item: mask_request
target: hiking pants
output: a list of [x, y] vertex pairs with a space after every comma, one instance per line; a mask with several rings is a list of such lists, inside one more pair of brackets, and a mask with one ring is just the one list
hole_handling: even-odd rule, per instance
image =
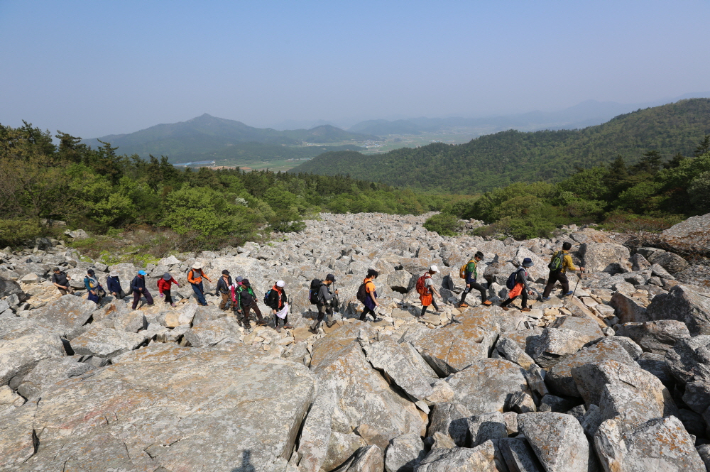
[[485, 289], [481, 285], [476, 282], [471, 282], [464, 290], [461, 298], [460, 303], [464, 302], [467, 295], [474, 289], [478, 290], [481, 294], [482, 302], [484, 302], [487, 300], [486, 293]]
[[[527, 291], [524, 287], [522, 293], [521, 291], [522, 301], [522, 308], [527, 308], [528, 298], [528, 293]], [[509, 305], [513, 301], [518, 297], [516, 296], [511, 298], [507, 298], [500, 306], [505, 307]]]
[[154, 302], [152, 297], [150, 293], [149, 293], [147, 289], [144, 289], [143, 292], [138, 291], [134, 291], [133, 294], [133, 300], [132, 309], [135, 310], [141, 298], [141, 295], [145, 297], [149, 305], [153, 305]]
[[204, 296], [204, 292], [203, 283], [201, 282], [198, 284], [191, 284], [198, 304], [205, 306], [207, 304]]
[[[424, 316], [424, 315], [427, 310], [428, 306], [423, 306], [422, 309], [420, 316]], [[432, 304], [437, 311], [439, 310], [439, 308], [436, 303], [432, 296]]]
[[333, 310], [331, 306], [329, 305], [322, 304], [318, 304], [317, 306], [318, 312], [318, 319], [317, 317], [318, 322], [322, 322], [326, 315], [331, 316], [333, 315]]
[[220, 303], [219, 308], [222, 310], [226, 310], [231, 301], [230, 294], [228, 293], [220, 293], [222, 300]]
[[547, 298], [550, 294], [555, 284], [555, 283], [559, 281], [562, 287], [563, 294], [569, 292], [569, 282], [566, 274], [560, 271], [551, 271], [549, 274], [547, 283], [543, 293], [543, 298]]
[[284, 318], [282, 319], [279, 317], [275, 315], [274, 314], [275, 322], [275, 327], [276, 327], [280, 326], [279, 325], [280, 322], [282, 327], [288, 324], [288, 315]]
[[172, 304], [173, 302], [173, 300], [171, 296], [171, 290], [169, 289], [164, 289], [163, 292], [165, 299], [165, 303], [168, 304]]
[[374, 310], [366, 306], [359, 319], [362, 321], [366, 321], [366, 318], [367, 314], [371, 314], [374, 320], [375, 319], [377, 318], [375, 313]]
[[254, 311], [258, 323], [262, 323], [264, 320], [261, 312], [255, 300], [250, 304], [252, 305], [242, 306], [243, 319], [247, 325], [249, 324], [250, 310]]

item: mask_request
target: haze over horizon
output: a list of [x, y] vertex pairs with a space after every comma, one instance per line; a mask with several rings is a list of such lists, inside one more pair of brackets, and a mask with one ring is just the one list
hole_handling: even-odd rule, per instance
[[705, 18], [710, 14], [709, 1], [691, 0], [682, 3], [666, 1], [536, 2], [329, 2], [183, 2], [48, 2], [32, 1], [0, 1], [0, 41], [7, 46], [0, 53], [0, 124], [18, 126], [25, 120], [53, 133], [58, 130], [86, 138], [132, 132], [158, 124], [184, 121], [206, 113], [260, 127], [323, 121], [346, 127], [360, 120], [455, 116], [472, 117], [564, 109], [587, 100], [627, 104], [648, 103], [710, 90], [710, 65], [706, 60]]

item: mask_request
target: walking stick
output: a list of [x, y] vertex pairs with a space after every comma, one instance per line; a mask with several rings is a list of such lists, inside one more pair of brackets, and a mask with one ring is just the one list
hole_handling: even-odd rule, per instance
[[[580, 270], [580, 274], [574, 288], [573, 293], [570, 298], [570, 299], [574, 297], [576, 293], [576, 290], [583, 275], [584, 271], [582, 270]], [[566, 307], [566, 299], [564, 305], [562, 306]]]

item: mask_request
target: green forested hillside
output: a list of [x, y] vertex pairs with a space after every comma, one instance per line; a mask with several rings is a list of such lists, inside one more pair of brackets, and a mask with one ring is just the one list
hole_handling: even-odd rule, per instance
[[[272, 129], [254, 128], [238, 121], [219, 118], [205, 114], [199, 117], [183, 122], [158, 125], [129, 134], [113, 135], [82, 141], [95, 149], [101, 147], [101, 142], [108, 143], [117, 148], [119, 153], [129, 155], [136, 154], [144, 158], [151, 156], [167, 156], [172, 163], [215, 159], [215, 155], [226, 155], [229, 159], [246, 157], [247, 162], [258, 160], [259, 154], [266, 160], [271, 160], [310, 157], [316, 152], [290, 146], [299, 145], [303, 142], [322, 144], [326, 143], [361, 142], [378, 138], [374, 136], [353, 133], [328, 125], [320, 126], [310, 129], [279, 131]], [[282, 150], [279, 154], [277, 146]]]
[[78, 139], [60, 132], [56, 137], [59, 143], [55, 145], [50, 134], [26, 124], [20, 128], [0, 126], [0, 247], [20, 244], [41, 234], [52, 234], [46, 225], [52, 220], [62, 220], [70, 227], [80, 227], [98, 234], [105, 233], [116, 235], [127, 228], [145, 228], [159, 233], [170, 249], [207, 249], [264, 237], [271, 231], [296, 231], [304, 227], [303, 218], [321, 211], [354, 212], [419, 213], [441, 208], [443, 200], [405, 190], [346, 177], [231, 170], [216, 171], [204, 168], [195, 173], [190, 169], [181, 170], [171, 165], [165, 157], [145, 160], [136, 155], [120, 155], [109, 144], [93, 150]]
[[325, 153], [293, 169], [292, 172], [311, 172], [328, 175], [343, 175], [417, 189], [471, 194], [489, 190], [516, 182], [559, 181], [572, 174], [579, 168], [588, 168], [611, 162], [620, 155], [630, 164], [636, 163], [647, 151], [658, 151], [663, 160], [668, 160], [676, 153], [690, 154], [705, 135], [710, 133], [710, 99], [691, 99], [621, 115], [601, 125], [578, 130], [520, 132], [511, 130], [481, 137], [462, 145], [433, 144], [416, 149], [402, 148], [385, 154], [370, 156], [350, 151]]

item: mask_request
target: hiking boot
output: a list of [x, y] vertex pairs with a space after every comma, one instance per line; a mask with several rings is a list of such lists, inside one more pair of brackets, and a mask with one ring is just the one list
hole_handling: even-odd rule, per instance
[[566, 293], [562, 295], [564, 296], [569, 296], [573, 295], [573, 291], [569, 291]]
[[502, 307], [501, 306], [502, 310], [507, 311], [510, 309], [506, 306], [507, 307]]
[[524, 312], [530, 312], [531, 310], [531, 308], [525, 307], [526, 308], [522, 308], [521, 311]]
[[281, 329], [280, 325], [277, 324], [275, 328], [275, 330], [279, 333], [281, 333]]
[[549, 297], [542, 297], [543, 302], [544, 301], [548, 301], [551, 300], [551, 297], [547, 296]]
[[285, 329], [293, 329], [292, 325], [289, 324], [291, 323], [287, 323], [282, 327]]
[[492, 305], [492, 302], [491, 302], [487, 300], [486, 300], [482, 302], [483, 305], [490, 306]]
[[256, 323], [257, 326], [267, 326], [267, 322], [263, 320], [258, 320]]
[[310, 332], [315, 333], [317, 334], [320, 323], [319, 321], [316, 321], [309, 329]]
[[174, 307], [172, 308], [176, 307], [176, 304], [175, 303], [171, 303], [171, 307]]
[[464, 302], [461, 302], [458, 306], [458, 308], [466, 308], [470, 306]]

